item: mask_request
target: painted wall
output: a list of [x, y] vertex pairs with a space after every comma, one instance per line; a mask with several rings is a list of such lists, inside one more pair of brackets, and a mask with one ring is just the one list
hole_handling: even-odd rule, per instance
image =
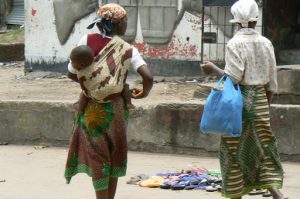
[[146, 43], [141, 39], [137, 37], [137, 41], [132, 44], [137, 47], [140, 52], [147, 58], [157, 59], [178, 60], [182, 60], [199, 61], [201, 53], [201, 14], [195, 14], [195, 15], [185, 12], [185, 13], [182, 19], [179, 23], [174, 32], [170, 42], [165, 45], [150, 45]]
[[52, 64], [65, 62], [67, 61], [71, 49], [73, 48], [83, 35], [88, 33], [86, 28], [96, 15], [91, 15], [84, 18], [76, 23], [74, 29], [67, 42], [63, 45], [61, 45], [58, 38], [55, 24], [55, 20], [52, 0], [28, 0], [25, 4], [25, 58], [27, 63], [34, 64], [44, 64], [49, 65], [50, 68]]
[[[25, 34], [25, 51], [26, 67], [29, 71], [33, 69], [51, 70], [55, 70], [59, 69], [64, 70], [68, 61], [68, 57], [71, 50], [75, 46], [82, 36], [88, 33], [97, 32], [96, 27], [92, 30], [85, 29], [95, 16], [95, 12], [84, 17], [76, 22], [68, 39], [64, 44], [59, 40], [57, 32], [56, 21], [53, 4], [53, 0], [26, 0], [25, 9], [26, 20], [25, 25], [26, 29]], [[191, 12], [185, 12], [176, 27], [172, 35], [169, 43], [165, 44], [149, 44], [144, 41], [141, 21], [138, 14], [137, 25], [135, 40], [132, 44], [136, 46], [144, 57], [155, 60], [191, 61], [198, 62], [201, 58], [201, 41], [202, 15], [198, 12], [193, 11]], [[224, 44], [218, 44], [204, 45], [204, 60], [210, 59], [212, 61], [224, 59], [224, 50], [225, 44], [232, 35], [227, 33], [232, 31], [232, 26], [228, 27], [229, 31], [223, 28], [218, 27], [214, 24], [220, 23], [219, 18], [227, 22], [231, 18], [229, 8], [220, 8], [218, 18], [205, 15], [205, 24], [213, 24], [210, 26], [205, 26], [205, 31], [213, 31], [218, 33], [218, 42]], [[182, 1], [178, 0], [178, 10], [182, 5]], [[65, 12], [70, 12], [67, 7]], [[224, 14], [227, 9], [227, 16]], [[177, 14], [180, 15], [180, 9]], [[71, 1], [79, 1], [77, 0], [68, 0]], [[216, 16], [215, 12], [213, 15]]]

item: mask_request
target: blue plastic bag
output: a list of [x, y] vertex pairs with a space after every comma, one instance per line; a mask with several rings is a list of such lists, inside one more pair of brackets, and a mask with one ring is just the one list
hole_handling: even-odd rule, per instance
[[243, 99], [239, 85], [234, 85], [230, 77], [228, 76], [223, 76], [217, 84], [217, 89], [219, 89], [222, 82], [226, 78], [224, 86], [222, 90], [212, 89], [209, 95], [205, 104], [200, 126], [200, 130], [204, 133], [215, 134], [230, 136], [235, 136], [233, 137], [239, 136], [242, 132], [242, 121]]

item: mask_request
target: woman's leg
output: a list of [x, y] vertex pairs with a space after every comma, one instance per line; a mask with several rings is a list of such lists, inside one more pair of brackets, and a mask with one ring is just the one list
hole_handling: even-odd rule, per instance
[[99, 190], [101, 191], [96, 191], [96, 199], [109, 199], [109, 191], [107, 190]]
[[108, 193], [109, 199], [114, 199], [117, 187], [118, 179], [119, 178], [110, 178], [109, 184], [109, 188]]
[[282, 193], [277, 189], [273, 188], [269, 188], [271, 189], [268, 189], [272, 195], [273, 199], [284, 199], [284, 197]]

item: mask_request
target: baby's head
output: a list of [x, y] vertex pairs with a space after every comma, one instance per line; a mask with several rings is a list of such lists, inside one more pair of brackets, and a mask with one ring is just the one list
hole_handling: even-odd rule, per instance
[[75, 47], [71, 52], [70, 57], [73, 67], [78, 70], [85, 68], [93, 63], [94, 59], [94, 53], [92, 49], [89, 46], [85, 45], [80, 45], [82, 46]]

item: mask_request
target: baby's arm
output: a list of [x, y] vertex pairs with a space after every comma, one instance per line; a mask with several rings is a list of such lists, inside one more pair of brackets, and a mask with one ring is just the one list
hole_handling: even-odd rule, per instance
[[79, 83], [79, 81], [77, 77], [77, 74], [74, 74], [70, 72], [68, 72], [67, 77], [72, 80], [78, 83]]
[[[77, 77], [77, 72], [78, 72], [72, 65], [71, 60], [68, 65], [68, 70], [67, 77], [72, 80], [79, 83], [79, 81]], [[77, 46], [83, 45], [87, 45], [87, 35], [84, 35], [78, 43]]]

